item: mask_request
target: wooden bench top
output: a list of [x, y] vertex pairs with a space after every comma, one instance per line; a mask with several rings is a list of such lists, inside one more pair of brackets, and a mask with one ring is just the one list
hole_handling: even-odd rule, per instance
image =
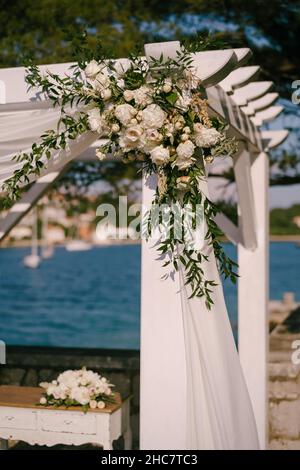
[[[82, 411], [81, 406], [72, 406], [67, 408], [65, 407], [46, 406], [38, 405], [39, 402], [44, 390], [39, 387], [12, 386], [2, 385], [0, 388], [0, 407], [7, 407], [30, 408], [42, 410], [42, 409], [72, 411]], [[119, 393], [115, 393], [115, 397], [116, 403], [112, 404], [107, 404], [104, 409], [89, 409], [88, 412], [99, 413], [107, 413], [111, 414], [121, 407], [122, 403], [121, 397]]]

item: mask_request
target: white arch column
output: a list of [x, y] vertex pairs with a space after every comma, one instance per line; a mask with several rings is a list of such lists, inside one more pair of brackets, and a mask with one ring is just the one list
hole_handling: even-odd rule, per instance
[[268, 403], [268, 393], [267, 389], [268, 379], [267, 375], [268, 359], [268, 311], [269, 289], [269, 209], [268, 202], [269, 168], [268, 155], [262, 152], [257, 155], [249, 154], [251, 162], [250, 173], [253, 191], [253, 200], [255, 219], [256, 245], [252, 249], [246, 248], [244, 244], [238, 244], [238, 260], [240, 277], [238, 281], [238, 332], [239, 354], [246, 381], [251, 398], [259, 434], [260, 445], [263, 450], [267, 447]]

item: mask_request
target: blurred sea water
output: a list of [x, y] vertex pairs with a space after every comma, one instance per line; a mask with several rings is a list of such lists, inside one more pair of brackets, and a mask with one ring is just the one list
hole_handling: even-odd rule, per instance
[[[140, 309], [140, 245], [124, 245], [94, 248], [84, 252], [68, 252], [62, 247], [56, 248], [53, 258], [43, 261], [38, 269], [32, 270], [24, 267], [22, 263], [23, 257], [30, 252], [28, 248], [6, 248], [0, 250], [0, 338], [8, 344], [21, 345], [38, 345], [64, 347], [85, 347], [127, 349], [139, 349]], [[300, 249], [293, 243], [278, 243], [270, 244], [270, 299], [280, 299], [285, 291], [295, 292], [297, 300], [300, 300]], [[237, 288], [229, 282], [225, 282], [224, 287], [229, 316], [235, 335], [237, 330]], [[230, 244], [225, 244], [225, 249], [231, 257], [236, 258], [236, 248]]]

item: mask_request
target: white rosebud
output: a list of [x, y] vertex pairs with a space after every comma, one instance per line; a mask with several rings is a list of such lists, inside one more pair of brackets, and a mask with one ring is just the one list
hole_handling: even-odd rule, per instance
[[103, 90], [102, 89], [101, 96], [103, 100], [107, 100], [111, 98], [112, 94], [111, 90], [108, 88], [107, 88]]
[[[106, 157], [106, 156], [100, 149], [96, 149], [96, 157], [101, 161], [103, 161]], [[82, 385], [84, 385], [87, 383], [85, 382], [87, 381], [81, 381]], [[84, 382], [86, 383], [84, 383], [82, 382]]]
[[183, 123], [181, 121], [177, 121], [175, 124], [175, 129], [179, 130], [183, 128]]
[[131, 90], [125, 90], [123, 95], [126, 102], [130, 101], [134, 99], [134, 92]]
[[135, 125], [139, 123], [138, 122], [136, 118], [132, 118], [130, 122], [131, 125]]
[[189, 139], [189, 135], [184, 133], [184, 134], [181, 135], [181, 139], [183, 142], [188, 140]]
[[151, 149], [150, 155], [152, 162], [156, 164], [156, 165], [160, 165], [168, 163], [170, 159], [170, 154], [168, 149], [163, 147], [163, 145], [158, 145], [160, 146], [156, 146], [152, 151]]
[[46, 405], [47, 401], [48, 400], [44, 397], [43, 396], [40, 400], [40, 404], [42, 405]]
[[115, 124], [112, 125], [111, 129], [113, 133], [115, 133], [119, 132], [120, 128], [120, 127], [119, 125], [115, 123]]
[[163, 85], [163, 91], [164, 93], [168, 93], [172, 90], [172, 86], [169, 84], [167, 83]]
[[191, 131], [190, 127], [187, 126], [183, 128], [183, 132], [186, 134], [190, 134], [191, 132]]
[[98, 407], [98, 409], [104, 409], [105, 407], [105, 402], [101, 401], [99, 401], [97, 405]]
[[96, 409], [97, 407], [97, 401], [95, 400], [91, 400], [89, 403], [89, 407], [92, 409]]
[[85, 76], [88, 78], [93, 78], [99, 73], [101, 69], [98, 63], [94, 60], [92, 60], [92, 61], [88, 63], [84, 70]]

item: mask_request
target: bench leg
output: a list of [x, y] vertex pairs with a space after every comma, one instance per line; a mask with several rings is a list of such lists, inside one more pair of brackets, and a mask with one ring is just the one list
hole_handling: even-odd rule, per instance
[[127, 429], [124, 433], [124, 446], [125, 450], [132, 450], [132, 434], [130, 426], [130, 424]]
[[112, 442], [108, 440], [109, 441], [104, 442], [103, 445], [103, 450], [113, 450]]
[[8, 441], [5, 439], [1, 439], [0, 437], [0, 450], [8, 450]]

